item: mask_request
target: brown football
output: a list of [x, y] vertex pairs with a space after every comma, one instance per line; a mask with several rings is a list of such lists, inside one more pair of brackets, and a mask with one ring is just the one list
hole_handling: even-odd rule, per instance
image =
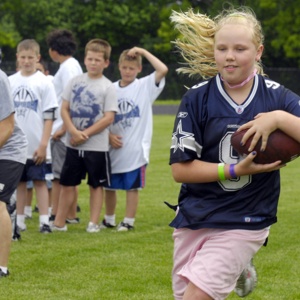
[[[280, 130], [276, 130], [269, 135], [267, 145], [265, 151], [260, 151], [261, 143], [261, 138], [254, 149], [258, 153], [254, 160], [255, 163], [266, 164], [281, 160], [282, 163], [287, 163], [297, 158], [300, 154], [300, 145], [297, 141]], [[248, 149], [252, 140], [253, 135], [248, 139], [245, 145], [241, 146], [241, 141], [244, 135], [247, 130], [241, 130], [243, 131], [236, 132], [232, 135], [231, 140], [232, 147], [241, 155], [249, 154]]]

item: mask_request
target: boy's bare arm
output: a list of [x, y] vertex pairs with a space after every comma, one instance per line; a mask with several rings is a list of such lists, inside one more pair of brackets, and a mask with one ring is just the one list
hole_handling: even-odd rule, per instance
[[64, 123], [64, 125], [67, 131], [72, 135], [72, 132], [74, 132], [77, 130], [75, 126], [73, 124], [70, 115], [70, 107], [69, 102], [63, 99], [62, 101], [61, 110], [61, 116]]
[[110, 133], [109, 136], [109, 142], [112, 147], [113, 148], [118, 149], [122, 147], [123, 146], [122, 137], [122, 136]]
[[168, 71], [168, 67], [160, 60], [155, 56], [145, 49], [137, 47], [134, 47], [128, 51], [128, 55], [131, 56], [135, 57], [137, 55], [141, 55], [146, 58], [156, 71], [155, 76], [155, 82], [158, 84], [161, 80], [164, 76], [165, 77]]
[[70, 143], [74, 146], [76, 146], [82, 144], [88, 139], [88, 135], [87, 135], [82, 131], [78, 130], [74, 125], [71, 119], [70, 114], [70, 109], [69, 102], [63, 99], [61, 109], [61, 116], [64, 123], [64, 125], [66, 129], [70, 134], [71, 135], [71, 139]]
[[91, 136], [98, 133], [102, 131], [106, 128], [111, 124], [113, 123], [115, 115], [115, 112], [111, 111], [107, 111], [109, 112], [104, 112], [104, 116], [99, 120], [96, 122], [91, 126], [84, 130], [84, 133], [89, 136]]
[[0, 121], [0, 148], [4, 145], [12, 134], [14, 129], [14, 114], [11, 114], [11, 115], [4, 119]]
[[47, 119], [45, 120], [44, 121], [44, 126], [41, 140], [39, 146], [35, 151], [33, 155], [33, 159], [37, 165], [38, 165], [44, 162], [46, 159], [47, 145], [48, 145], [52, 129], [53, 121], [54, 120]]
[[66, 133], [66, 129], [64, 123], [60, 128], [56, 130], [54, 134], [52, 135], [52, 139], [55, 140], [60, 140], [62, 136]]

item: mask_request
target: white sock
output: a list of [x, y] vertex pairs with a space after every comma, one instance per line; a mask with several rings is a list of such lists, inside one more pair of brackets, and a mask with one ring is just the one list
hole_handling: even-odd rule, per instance
[[114, 226], [115, 226], [115, 214], [113, 215], [105, 215], [105, 221], [110, 224]]
[[3, 273], [7, 274], [8, 268], [6, 267], [0, 266], [0, 268], [3, 272]]
[[40, 215], [39, 218], [40, 225], [46, 224], [49, 225], [49, 216], [47, 215]]
[[32, 207], [30, 206], [25, 206], [24, 209], [24, 214], [30, 217], [32, 217]]
[[24, 215], [19, 215], [18, 213], [17, 218], [17, 225], [21, 227], [24, 227], [25, 223], [25, 215], [23, 214]]
[[135, 225], [134, 224], [135, 218], [129, 218], [125, 217], [123, 221], [125, 223], [129, 224], [131, 226]]
[[48, 207], [48, 216], [50, 217], [52, 213], [52, 207]]

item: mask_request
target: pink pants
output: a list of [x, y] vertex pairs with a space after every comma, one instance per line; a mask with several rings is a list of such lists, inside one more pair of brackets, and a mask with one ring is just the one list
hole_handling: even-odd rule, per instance
[[235, 230], [213, 229], [200, 229], [196, 230], [184, 229], [175, 229], [173, 234], [174, 244], [174, 264], [172, 274], [172, 281], [174, 297], [177, 300], [183, 299], [184, 292], [189, 282], [191, 282], [214, 299], [219, 300], [225, 299], [234, 289], [238, 277], [251, 259], [264, 243], [269, 233], [269, 228], [261, 230]]

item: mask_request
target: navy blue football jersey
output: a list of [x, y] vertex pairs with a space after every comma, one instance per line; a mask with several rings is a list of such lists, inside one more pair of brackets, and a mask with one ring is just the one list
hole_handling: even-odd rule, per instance
[[[170, 152], [170, 164], [194, 160], [200, 160], [213, 163], [235, 164], [242, 158], [233, 149], [230, 142], [232, 134], [243, 124], [253, 119], [258, 113], [276, 110], [283, 110], [300, 117], [300, 97], [283, 86], [260, 75], [255, 75], [252, 89], [247, 99], [240, 105], [236, 104], [226, 92], [218, 75], [207, 81], [202, 82], [189, 90], [184, 96], [179, 107], [175, 121]], [[187, 227], [192, 229], [207, 228], [245, 229], [255, 230], [264, 228], [276, 222], [277, 207], [280, 191], [280, 175], [279, 171], [243, 176], [233, 179], [208, 183], [182, 184], [180, 191], [178, 202], [179, 209], [175, 219], [171, 222], [170, 226], [177, 228]]]

